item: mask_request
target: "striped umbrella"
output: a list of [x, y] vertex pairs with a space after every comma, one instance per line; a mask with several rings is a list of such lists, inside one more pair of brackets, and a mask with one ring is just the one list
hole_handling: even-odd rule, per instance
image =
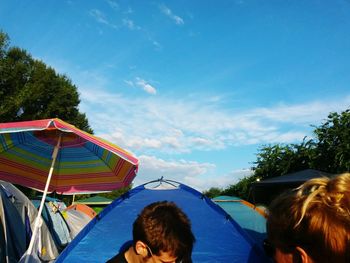
[[[104, 191], [114, 190], [129, 185], [136, 175], [138, 166], [138, 159], [119, 147], [87, 133], [59, 119], [45, 119], [41, 120], [7, 123], [0, 123], [0, 179], [13, 183], [39, 190], [44, 192], [41, 204], [39, 208], [39, 219], [47, 192], [56, 192], [60, 194], [68, 194]], [[31, 244], [27, 250], [31, 253]], [[34, 228], [32, 241], [35, 233]]]

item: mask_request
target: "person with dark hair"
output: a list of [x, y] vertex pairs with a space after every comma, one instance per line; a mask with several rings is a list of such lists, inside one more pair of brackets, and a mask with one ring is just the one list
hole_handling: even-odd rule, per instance
[[165, 263], [192, 263], [191, 257], [193, 246], [195, 239], [191, 229], [191, 223], [185, 213], [172, 202], [164, 201], [153, 203], [145, 207], [133, 223], [133, 243], [128, 248], [106, 262], [109, 263]]
[[273, 201], [269, 208], [267, 222], [267, 234], [268, 238], [264, 242], [265, 251], [278, 263], [293, 263], [297, 262], [304, 263], [350, 263], [350, 174], [346, 173], [332, 178], [323, 178], [311, 179], [299, 187], [289, 192], [284, 193]]

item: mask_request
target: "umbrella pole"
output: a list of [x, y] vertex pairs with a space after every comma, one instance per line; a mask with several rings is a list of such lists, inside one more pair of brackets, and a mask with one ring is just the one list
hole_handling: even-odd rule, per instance
[[61, 132], [58, 139], [57, 144], [54, 149], [52, 156], [52, 161], [48, 176], [45, 187], [41, 202], [39, 207], [38, 214], [35, 220], [34, 228], [30, 242], [26, 254], [25, 263], [29, 262], [29, 255], [31, 254], [38, 231], [40, 224], [41, 216], [43, 208], [45, 202], [48, 189], [51, 179], [54, 168], [55, 163], [59, 149], [61, 141]]
[[75, 200], [75, 194], [73, 194], [73, 196], [72, 200], [71, 205], [73, 205]]

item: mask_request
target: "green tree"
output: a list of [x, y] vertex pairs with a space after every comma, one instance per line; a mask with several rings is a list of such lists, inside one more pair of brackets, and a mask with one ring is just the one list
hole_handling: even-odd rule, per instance
[[250, 184], [258, 179], [265, 179], [282, 175], [310, 168], [332, 173], [340, 173], [350, 171], [350, 108], [340, 113], [333, 112], [329, 114], [325, 122], [314, 129], [315, 138], [309, 140], [305, 137], [301, 143], [297, 144], [279, 144], [262, 146], [258, 151], [256, 160], [252, 168], [254, 175], [244, 178], [237, 183], [223, 190], [223, 194], [234, 195], [244, 198], [248, 198]]
[[248, 176], [241, 179], [237, 184], [231, 185], [227, 188], [222, 191], [222, 194], [225, 195], [234, 196], [239, 197], [245, 200], [248, 200], [250, 191], [250, 188], [251, 184], [257, 180], [257, 177], [254, 175], [250, 175], [252, 176]]
[[303, 141], [299, 144], [289, 144], [287, 145], [279, 144], [263, 146], [259, 151], [257, 155], [257, 159], [254, 163], [255, 165], [253, 168], [256, 177], [263, 179], [274, 177], [301, 170], [309, 168], [314, 168], [314, 161], [316, 154], [315, 149], [316, 145], [313, 140], [306, 140], [306, 136]]
[[275, 145], [267, 145], [263, 146], [259, 149], [259, 153], [257, 155], [257, 159], [255, 162], [256, 166], [254, 167], [255, 175], [263, 179], [278, 176], [284, 174], [288, 171], [290, 164], [289, 162], [290, 158], [293, 154], [291, 147], [287, 145], [277, 144]]
[[[314, 129], [315, 139], [310, 139], [304, 138], [302, 142], [298, 144], [284, 144], [266, 145], [258, 149], [257, 158], [252, 169], [255, 174], [241, 179], [238, 183], [221, 190], [221, 195], [227, 195], [236, 196], [247, 200], [249, 197], [250, 185], [258, 179], [265, 179], [282, 175], [310, 168], [320, 170], [331, 173], [340, 173], [350, 171], [350, 108], [340, 113], [333, 112], [329, 114], [327, 120], [322, 124]], [[219, 194], [220, 189], [212, 188], [203, 194], [212, 197]]]
[[129, 186], [118, 189], [107, 193], [102, 193], [98, 195], [103, 196], [105, 197], [113, 200], [118, 198], [122, 195], [128, 191], [132, 188], [132, 185], [129, 185]]
[[[93, 194], [83, 194], [75, 195], [74, 200], [75, 201], [76, 201], [88, 198], [96, 195], [101, 196], [114, 200], [118, 198], [122, 195], [128, 191], [132, 188], [132, 183], [131, 185], [116, 190], [110, 191], [112, 192]], [[66, 196], [61, 198], [67, 203], [65, 204], [71, 204], [73, 200], [73, 196]]]
[[203, 192], [203, 195], [207, 196], [209, 198], [213, 198], [217, 196], [220, 196], [223, 190], [221, 188], [213, 187], [212, 187], [208, 190]]
[[327, 172], [334, 173], [339, 173], [343, 172], [350, 171], [350, 108], [340, 113], [333, 112], [329, 114], [327, 120], [322, 124], [318, 127], [315, 128], [314, 132], [317, 137], [316, 150], [315, 165], [318, 169], [323, 170]]
[[85, 114], [80, 112], [78, 108], [80, 101], [77, 89], [65, 75], [57, 74], [53, 68], [49, 67], [41, 61], [32, 58], [30, 54], [24, 50], [17, 47], [9, 47], [9, 39], [7, 35], [0, 31], [0, 122], [5, 122], [31, 120], [49, 118], [59, 118], [72, 124], [85, 131], [92, 133], [92, 130], [89, 125]]

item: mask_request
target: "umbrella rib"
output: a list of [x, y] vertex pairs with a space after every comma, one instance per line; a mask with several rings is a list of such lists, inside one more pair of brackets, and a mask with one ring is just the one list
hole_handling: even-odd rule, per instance
[[[98, 161], [99, 159], [109, 170], [113, 172], [113, 170], [104, 159], [103, 159], [92, 150], [89, 148], [85, 146], [84, 145], [84, 149], [85, 149], [91, 153], [94, 156], [98, 157]], [[56, 175], [56, 178], [52, 180], [56, 181], [55, 182], [55, 185], [60, 179], [59, 169], [60, 170], [59, 164], [58, 166], [55, 171]], [[95, 147], [100, 147], [100, 148], [118, 156], [120, 158], [121, 158], [118, 154], [110, 152], [110, 151], [100, 146], [95, 145]], [[59, 152], [59, 155], [61, 155], [61, 152]], [[60, 164], [61, 162], [58, 163]]]
[[[112, 168], [108, 165], [108, 163], [95, 153], [93, 151], [86, 147], [83, 147], [86, 149], [93, 154], [93, 155], [98, 156], [99, 160], [101, 160], [112, 172]], [[104, 150], [106, 150], [106, 149], [100, 146], [95, 145], [95, 147], [99, 147]], [[120, 158], [120, 156], [116, 154], [119, 158]]]
[[0, 136], [0, 145], [3, 145], [3, 150], [0, 151], [0, 153], [6, 152], [7, 151], [17, 146], [17, 145], [13, 143], [9, 144], [11, 145], [5, 144], [5, 140], [3, 140], [3, 136], [1, 134]]
[[125, 150], [102, 139], [79, 129], [59, 119], [46, 119], [44, 120], [20, 122], [5, 124], [0, 123], [0, 155], [3, 161], [11, 160], [9, 169], [0, 175], [32, 188], [42, 191], [42, 175], [48, 164], [51, 158], [49, 158], [57, 141], [56, 135], [61, 134], [67, 134], [66, 138], [62, 139], [58, 159], [50, 186], [52, 191], [63, 191], [69, 193], [75, 191], [74, 187], [80, 187], [79, 189], [88, 189], [85, 191], [99, 191], [105, 188], [112, 189], [129, 183], [136, 174], [139, 162], [137, 158]]

